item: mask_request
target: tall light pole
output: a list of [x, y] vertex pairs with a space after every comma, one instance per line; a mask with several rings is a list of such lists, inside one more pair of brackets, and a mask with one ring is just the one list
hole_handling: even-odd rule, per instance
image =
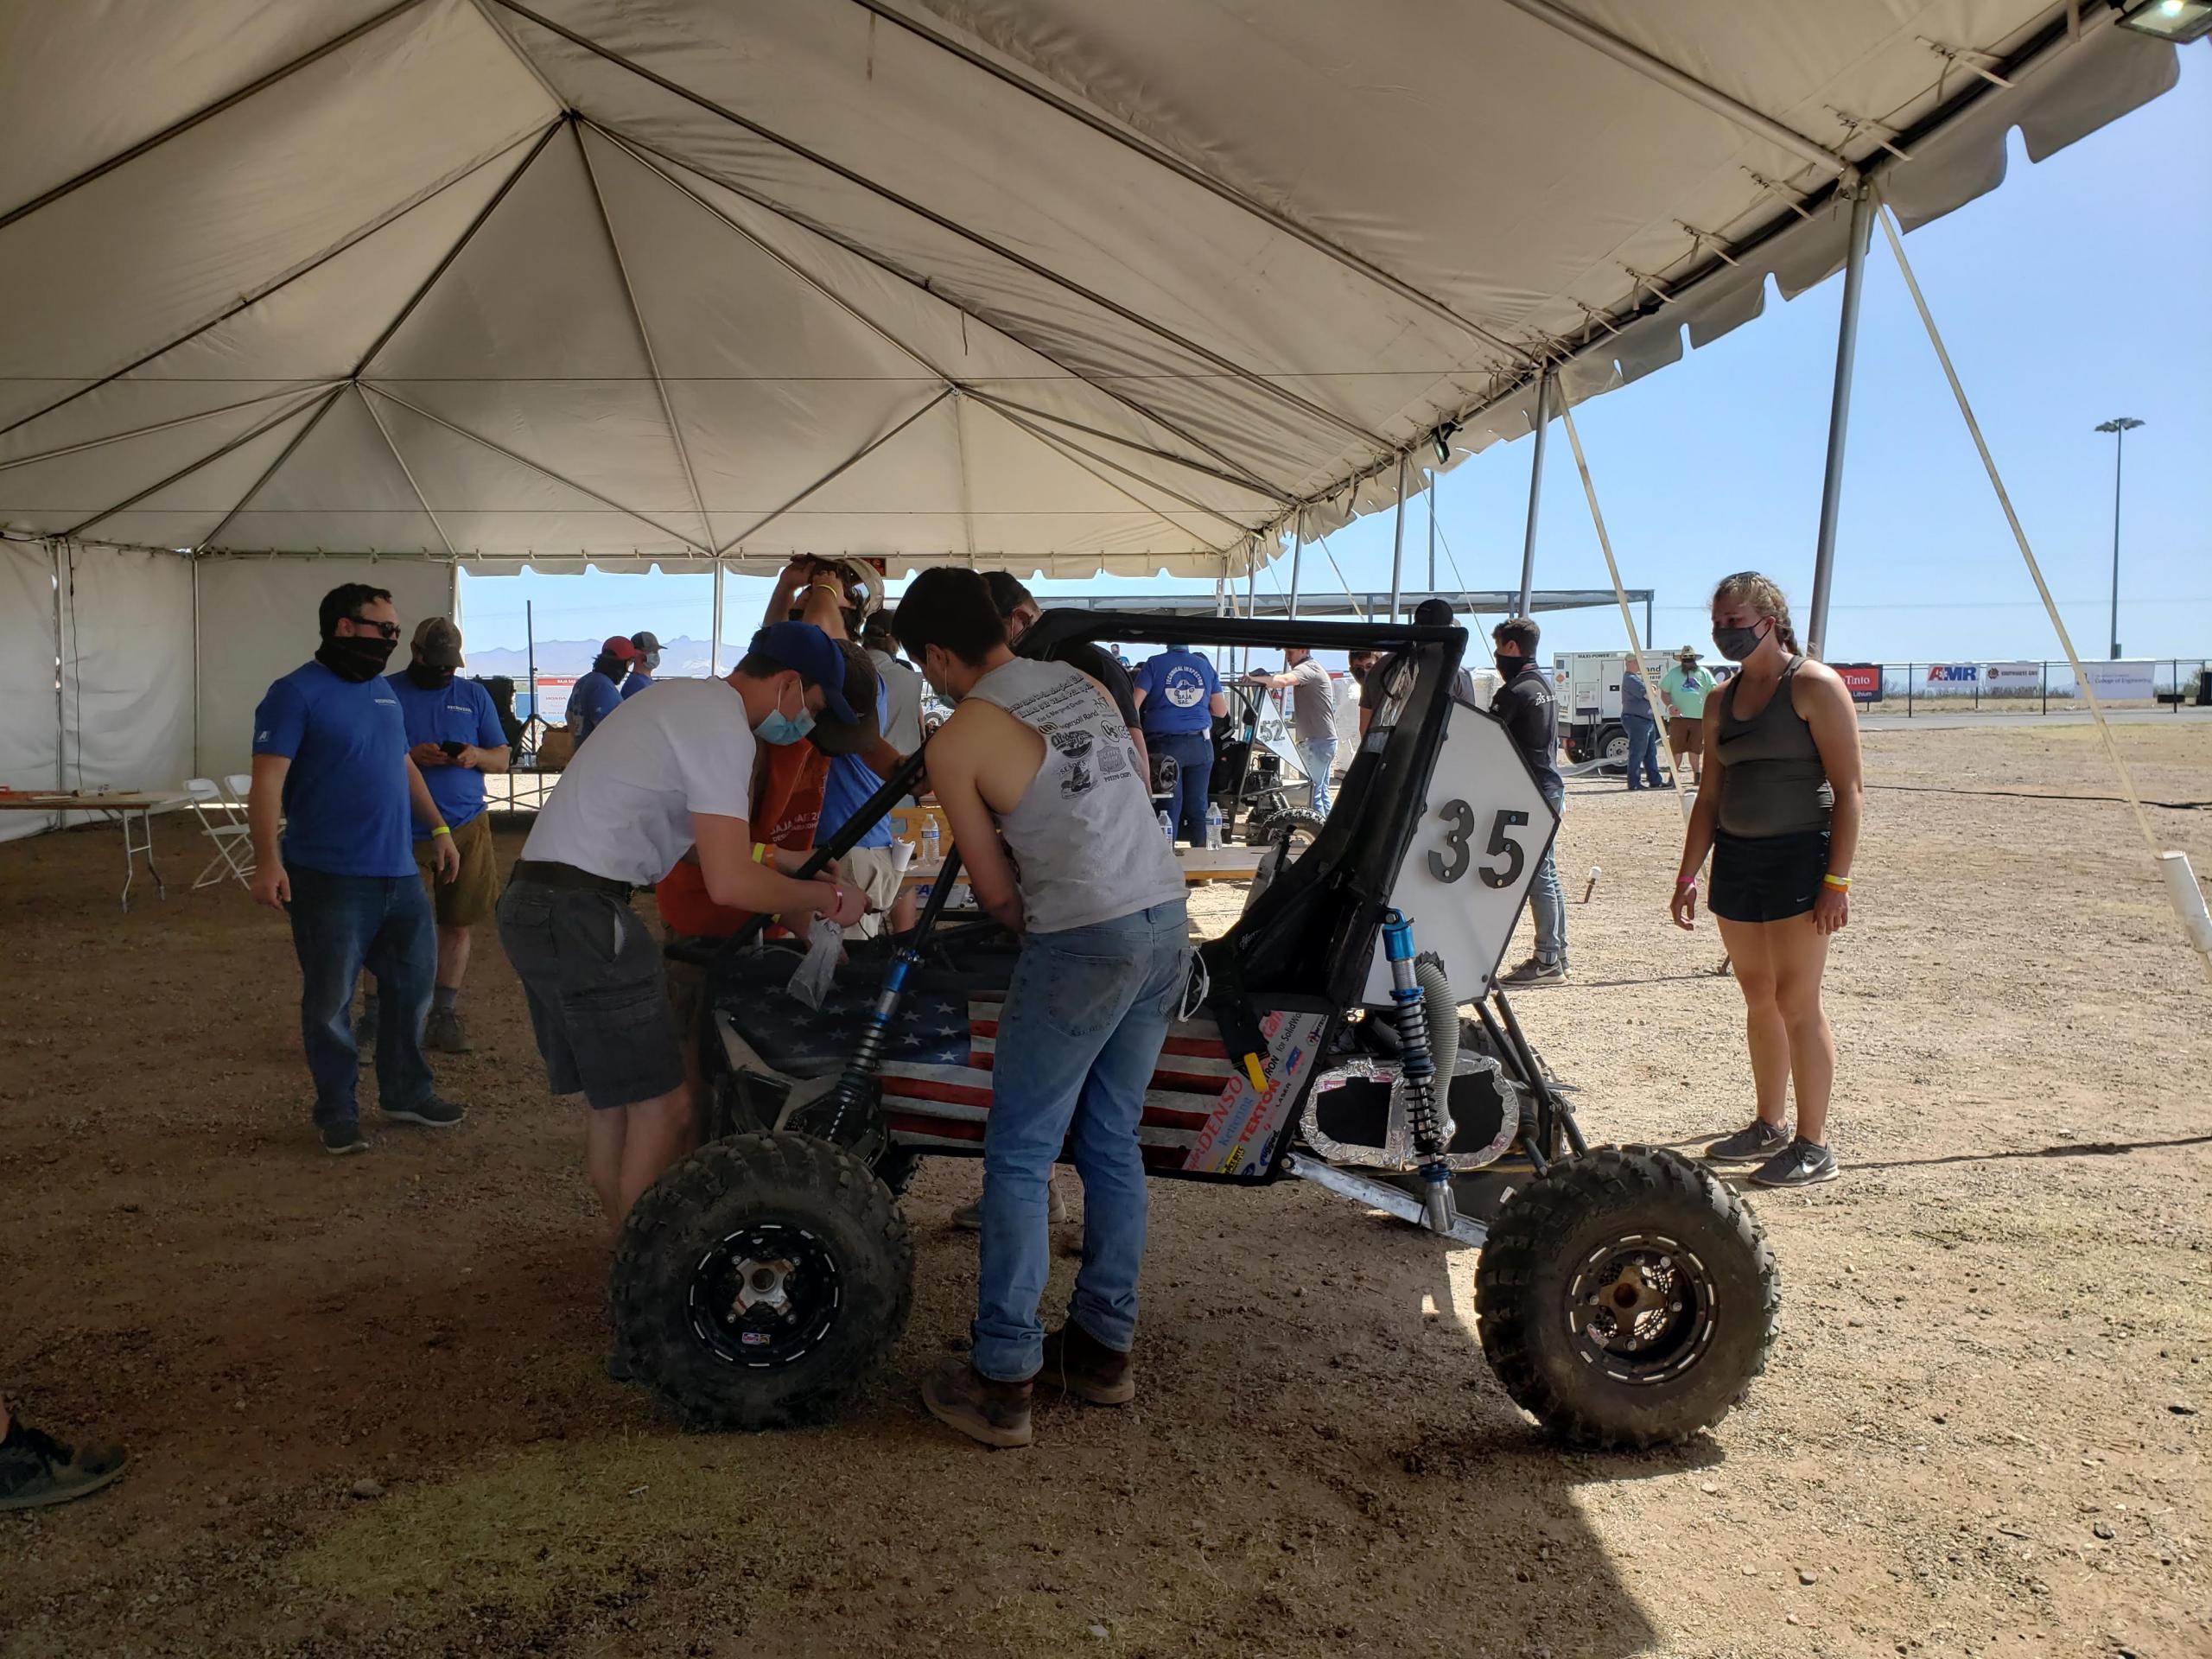
[[2120, 534], [2121, 475], [2126, 432], [2142, 427], [2145, 423], [2133, 417], [2116, 417], [2101, 423], [2093, 429], [2099, 433], [2115, 435], [2115, 454], [2113, 573], [2111, 597], [2110, 657], [2117, 662], [2121, 654], [2117, 620]]

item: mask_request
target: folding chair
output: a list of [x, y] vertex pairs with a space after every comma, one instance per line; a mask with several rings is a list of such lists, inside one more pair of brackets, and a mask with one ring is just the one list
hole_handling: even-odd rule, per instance
[[193, 891], [233, 878], [245, 887], [255, 868], [250, 831], [242, 802], [238, 798], [235, 786], [239, 780], [235, 775], [220, 786], [212, 779], [200, 778], [187, 780], [191, 810], [216, 851], [193, 884]]

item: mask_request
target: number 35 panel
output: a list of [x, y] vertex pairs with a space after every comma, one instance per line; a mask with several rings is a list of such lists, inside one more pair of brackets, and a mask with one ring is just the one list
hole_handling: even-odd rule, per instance
[[[1413, 920], [1416, 949], [1441, 955], [1455, 995], [1464, 1002], [1488, 993], [1541, 860], [1559, 821], [1503, 725], [1488, 713], [1456, 706], [1427, 786], [1419, 827], [1391, 891], [1390, 904]], [[1378, 934], [1363, 998], [1370, 1005], [1389, 1005], [1391, 979]]]

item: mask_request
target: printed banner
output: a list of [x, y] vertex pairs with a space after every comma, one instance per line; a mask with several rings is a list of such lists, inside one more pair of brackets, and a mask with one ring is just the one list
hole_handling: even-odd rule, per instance
[[1984, 664], [1982, 683], [1986, 690], [1994, 691], [2029, 692], [2039, 690], [2043, 676], [2042, 664], [2033, 662], [2012, 661]]
[[1980, 683], [1980, 665], [1974, 664], [1932, 664], [1928, 666], [1925, 683], [1930, 689], [1970, 690]]
[[2153, 697], [2155, 664], [2150, 660], [2126, 660], [2120, 661], [2084, 663], [2083, 672], [2098, 698], [2102, 701], [2149, 701]]
[[1879, 701], [1883, 694], [1883, 670], [1879, 664], [1834, 664], [1834, 671], [1843, 681], [1855, 702], [1864, 703]]

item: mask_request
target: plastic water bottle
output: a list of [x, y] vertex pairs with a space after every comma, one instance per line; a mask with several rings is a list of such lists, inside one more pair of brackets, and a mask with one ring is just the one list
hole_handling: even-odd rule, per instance
[[1205, 818], [1205, 846], [1210, 849], [1219, 848], [1223, 843], [1224, 817], [1219, 804], [1216, 803], [1209, 805]]
[[921, 839], [921, 854], [924, 864], [933, 867], [940, 862], [940, 835], [937, 822], [933, 817], [925, 823]]
[[1172, 848], [1174, 841], [1174, 826], [1168, 812], [1163, 809], [1159, 813], [1158, 817], [1160, 826], [1166, 839]]

